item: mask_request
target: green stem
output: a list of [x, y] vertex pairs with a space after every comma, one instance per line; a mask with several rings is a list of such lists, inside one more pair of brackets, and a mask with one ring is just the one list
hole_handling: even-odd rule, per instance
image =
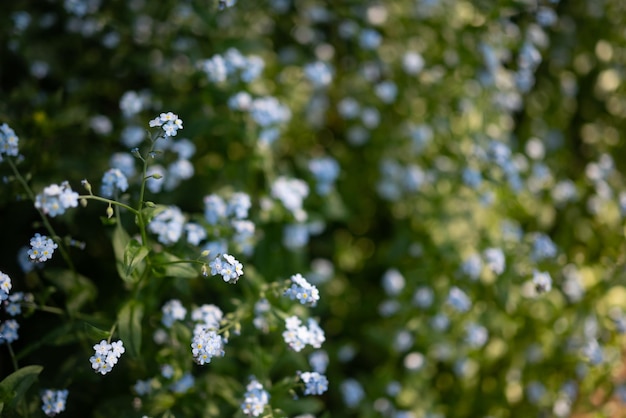
[[13, 367], [16, 372], [19, 368], [17, 360], [14, 352], [10, 343], [7, 342], [7, 346], [9, 351]]
[[[36, 208], [40, 216], [45, 227], [51, 236], [53, 240], [57, 243], [59, 251], [66, 263], [73, 273], [77, 273], [75, 267], [62, 241], [50, 223], [47, 216], [40, 208]], [[36, 197], [26, 181], [17, 168], [17, 167], [11, 158], [7, 157], [7, 160], [15, 176], [23, 187], [28, 197], [33, 203], [36, 202]]]
[[81, 195], [80, 194], [79, 199], [88, 199], [100, 201], [112, 205], [118, 206], [128, 210], [134, 214], [137, 215], [140, 213], [135, 209], [130, 206], [115, 200], [109, 199], [94, 195]]

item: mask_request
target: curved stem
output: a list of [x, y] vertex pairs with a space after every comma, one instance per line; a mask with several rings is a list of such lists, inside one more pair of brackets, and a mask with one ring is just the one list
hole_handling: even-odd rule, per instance
[[94, 195], [81, 195], [80, 194], [79, 199], [89, 199], [99, 201], [113, 205], [121, 207], [128, 210], [133, 213], [133, 214], [138, 215], [139, 213], [136, 209], [130, 206], [115, 200], [109, 199]]

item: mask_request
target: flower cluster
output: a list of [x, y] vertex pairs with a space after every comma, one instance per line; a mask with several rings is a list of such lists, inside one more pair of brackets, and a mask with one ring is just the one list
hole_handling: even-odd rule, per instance
[[95, 372], [104, 375], [111, 371], [121, 356], [126, 351], [121, 340], [109, 344], [106, 340], [102, 340], [101, 342], [93, 346], [95, 353], [89, 360]]
[[54, 390], [48, 389], [43, 391], [42, 390], [41, 399], [43, 404], [42, 407], [43, 412], [48, 416], [52, 417], [53, 416], [64, 411], [66, 406], [66, 402], [68, 394], [68, 390]]
[[44, 188], [43, 192], [36, 196], [35, 207], [40, 210], [45, 214], [52, 217], [65, 213], [66, 209], [78, 206], [78, 193], [74, 192], [68, 182], [64, 181], [60, 185], [54, 184]]
[[10, 278], [7, 274], [0, 272], [0, 301], [3, 301], [8, 299], [9, 295], [9, 293], [12, 287], [12, 283]]
[[309, 169], [315, 178], [316, 180], [316, 190], [319, 195], [323, 196], [327, 195], [331, 191], [340, 172], [340, 167], [338, 163], [334, 158], [328, 157], [321, 157], [319, 158], [311, 159], [308, 165]]
[[209, 81], [216, 83], [223, 83], [230, 77], [234, 77], [237, 73], [242, 81], [248, 83], [259, 77], [264, 68], [265, 64], [261, 57], [255, 55], [243, 56], [239, 50], [233, 48], [229, 48], [224, 55], [217, 54], [208, 59], [198, 62], [198, 66], [206, 75]]
[[298, 374], [303, 383], [304, 382], [305, 386], [304, 395], [320, 395], [328, 390], [328, 380], [326, 376], [317, 372], [302, 372]]
[[235, 284], [243, 274], [243, 265], [232, 256], [228, 254], [222, 254], [214, 258], [209, 265], [211, 269], [211, 275], [222, 275], [224, 282]]
[[179, 299], [172, 299], [163, 305], [162, 310], [163, 315], [161, 321], [164, 326], [168, 328], [171, 328], [175, 321], [179, 320], [180, 321], [184, 320], [187, 312], [186, 308], [182, 304]]
[[166, 245], [172, 245], [179, 241], [184, 231], [185, 217], [180, 209], [175, 206], [170, 206], [158, 213], [154, 217], [150, 222], [148, 226], [148, 230], [153, 233], [158, 235], [158, 241]]
[[157, 117], [149, 122], [149, 127], [161, 127], [166, 138], [169, 137], [176, 136], [179, 129], [183, 129], [183, 121], [175, 114], [171, 112], [166, 113], [162, 113]]
[[18, 333], [19, 325], [17, 321], [13, 319], [4, 321], [0, 325], [0, 344], [9, 343], [9, 344], [17, 340], [19, 337]]
[[324, 331], [319, 326], [315, 320], [311, 318], [308, 319], [308, 326], [302, 325], [302, 321], [297, 316], [291, 316], [285, 319], [286, 329], [282, 334], [285, 342], [292, 349], [297, 352], [301, 351], [306, 345], [310, 345], [315, 348], [320, 348], [325, 339]]
[[125, 174], [119, 169], [115, 168], [111, 168], [103, 175], [101, 187], [101, 192], [102, 196], [109, 198], [113, 197], [116, 191], [125, 192], [128, 188], [128, 181]]
[[244, 400], [241, 405], [242, 412], [249, 416], [260, 416], [269, 402], [270, 395], [263, 387], [261, 383], [254, 377], [250, 377], [250, 381], [246, 387], [246, 391], [244, 395]]
[[0, 126], [0, 161], [2, 161], [2, 155], [11, 156], [17, 156], [19, 151], [18, 146], [19, 139], [16, 135], [14, 131], [10, 126], [4, 123]]
[[224, 357], [224, 339], [213, 330], [208, 330], [204, 327], [195, 327], [191, 345], [192, 349], [192, 353], [194, 360], [197, 364], [203, 365], [210, 362], [213, 357]]
[[37, 232], [30, 241], [31, 249], [27, 250], [31, 261], [36, 262], [44, 262], [52, 257], [54, 250], [58, 248], [58, 244], [56, 244], [50, 237], [49, 239], [46, 235], [42, 235]]
[[289, 297], [292, 300], [298, 300], [302, 304], [307, 304], [310, 306], [315, 306], [320, 297], [319, 292], [316, 286], [310, 284], [300, 273], [295, 275], [291, 276], [291, 286], [285, 290], [284, 295]]

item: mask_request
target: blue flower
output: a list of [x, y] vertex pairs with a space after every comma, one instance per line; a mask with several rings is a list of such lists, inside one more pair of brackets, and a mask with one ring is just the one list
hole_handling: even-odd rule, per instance
[[152, 391], [152, 379], [148, 379], [144, 380], [137, 380], [134, 386], [133, 385], [133, 389], [138, 396], [142, 396], [150, 394]]
[[275, 97], [268, 96], [254, 99], [250, 107], [250, 114], [253, 120], [261, 127], [267, 127], [287, 122], [291, 119], [291, 111], [285, 106], [281, 104]]
[[471, 302], [467, 294], [457, 287], [452, 287], [448, 295], [447, 302], [456, 310], [460, 312], [467, 312], [471, 307]]
[[328, 194], [332, 188], [340, 172], [340, 167], [338, 163], [334, 158], [328, 157], [321, 157], [319, 158], [315, 158], [310, 160], [308, 165], [309, 169], [315, 178], [317, 183], [316, 189], [319, 195], [324, 196]]
[[186, 308], [182, 304], [179, 299], [173, 299], [163, 304], [162, 311], [163, 315], [161, 321], [164, 326], [168, 328], [171, 328], [174, 322], [178, 320], [180, 321], [184, 320], [187, 312]]
[[217, 306], [212, 304], [206, 304], [194, 309], [191, 315], [191, 319], [196, 322], [201, 324], [205, 329], [218, 331], [219, 329], [220, 323], [223, 317], [223, 313], [221, 309]]
[[300, 379], [304, 382], [305, 386], [304, 395], [320, 395], [328, 390], [328, 381], [325, 375], [321, 374], [317, 372], [303, 372], [299, 374]]
[[270, 395], [256, 379], [254, 376], [250, 376], [250, 381], [246, 387], [246, 391], [244, 395], [244, 400], [241, 405], [241, 408], [244, 414], [257, 417], [263, 413], [265, 406], [269, 403]]
[[382, 36], [376, 30], [367, 28], [368, 29], [363, 29], [359, 35], [359, 44], [363, 49], [367, 50], [371, 50], [375, 49], [379, 47], [382, 41]]
[[53, 217], [64, 213], [66, 209], [78, 206], [78, 193], [74, 192], [68, 182], [62, 182], [60, 185], [54, 184], [44, 188], [43, 192], [37, 195], [35, 201], [35, 207], [47, 215]]
[[310, 354], [308, 358], [309, 363], [315, 372], [321, 373], [325, 373], [329, 362], [329, 358], [327, 352], [323, 350], [317, 350]]
[[356, 379], [349, 378], [340, 383], [340, 389], [344, 403], [350, 408], [354, 408], [360, 404], [365, 395], [363, 387]]
[[94, 354], [89, 360], [95, 372], [104, 375], [111, 371], [121, 356], [125, 351], [122, 340], [118, 340], [117, 342], [109, 343], [105, 340], [101, 340], [101, 342], [93, 346]]
[[557, 255], [557, 248], [553, 241], [552, 241], [550, 237], [542, 233], [534, 233], [533, 238], [531, 257], [534, 261], [539, 261], [544, 259], [553, 258]]
[[31, 249], [27, 251], [31, 261], [36, 262], [44, 262], [52, 257], [54, 250], [59, 247], [53, 240], [44, 235], [36, 233], [30, 241]]
[[171, 112], [162, 113], [157, 117], [149, 122], [149, 127], [161, 127], [163, 130], [165, 138], [166, 137], [176, 136], [178, 130], [183, 129], [183, 121], [175, 114]]
[[223, 199], [219, 196], [215, 194], [212, 194], [204, 197], [204, 213], [205, 219], [209, 224], [213, 225], [217, 224], [220, 219], [226, 217], [227, 211], [227, 206]]
[[101, 192], [102, 196], [109, 198], [114, 196], [116, 190], [123, 192], [128, 189], [128, 181], [126, 177], [120, 169], [115, 168], [111, 168], [103, 175], [101, 188]]
[[234, 217], [238, 219], [244, 219], [248, 217], [248, 212], [251, 206], [251, 202], [250, 197], [247, 193], [241, 192], [235, 192], [230, 198], [228, 202], [227, 209], [227, 214]]
[[487, 248], [483, 253], [484, 258], [486, 266], [497, 275], [501, 274], [504, 270], [506, 265], [505, 261], [505, 257], [503, 251], [499, 248]]
[[199, 245], [200, 242], [207, 237], [207, 233], [205, 229], [200, 224], [189, 222], [184, 227], [187, 234], [186, 238], [189, 243], [193, 245]]
[[311, 83], [315, 88], [320, 88], [328, 86], [332, 82], [333, 78], [333, 69], [328, 63], [321, 61], [316, 62], [307, 64], [304, 68], [304, 73], [306, 77]]
[[18, 333], [19, 325], [16, 320], [10, 319], [0, 324], [0, 344], [9, 343], [9, 344], [17, 340], [19, 337]]
[[488, 337], [488, 333], [486, 327], [474, 323], [470, 323], [465, 326], [465, 339], [469, 346], [473, 348], [479, 348], [483, 346], [487, 341]]
[[471, 280], [477, 280], [480, 276], [482, 269], [482, 261], [479, 255], [474, 253], [464, 260], [461, 266], [461, 270], [463, 274], [467, 275]]
[[187, 372], [178, 380], [171, 385], [170, 384], [170, 388], [173, 392], [178, 393], [184, 393], [193, 387], [195, 383], [195, 379], [191, 373]]
[[178, 242], [182, 235], [185, 223], [185, 217], [179, 208], [175, 206], [171, 206], [160, 212], [150, 221], [148, 228], [149, 231], [158, 235], [158, 241], [166, 245], [170, 245]]
[[193, 358], [196, 363], [202, 365], [210, 363], [213, 357], [224, 357], [224, 339], [213, 330], [208, 330], [204, 327], [200, 326], [195, 328], [191, 345]]
[[291, 287], [284, 291], [284, 295], [289, 297], [292, 300], [298, 300], [301, 304], [305, 304], [311, 306], [315, 306], [320, 297], [319, 296], [319, 292], [316, 286], [310, 284], [300, 273], [291, 276]]
[[388, 269], [384, 274], [382, 280], [382, 285], [387, 295], [392, 296], [396, 296], [404, 289], [405, 285], [405, 279], [403, 275], [396, 269]]
[[281, 201], [284, 207], [290, 211], [297, 219], [302, 218], [302, 211], [303, 200], [309, 195], [309, 187], [303, 180], [279, 176], [273, 183], [271, 187], [271, 195], [275, 198]]
[[416, 289], [414, 293], [412, 301], [413, 305], [424, 309], [429, 307], [432, 305], [434, 298], [434, 292], [430, 287], [422, 286]]
[[0, 161], [2, 161], [2, 155], [13, 156], [18, 156], [19, 152], [18, 147], [19, 138], [17, 137], [14, 131], [11, 127], [4, 122], [0, 127]]
[[290, 348], [297, 352], [301, 351], [306, 345], [310, 345], [316, 348], [320, 348], [325, 339], [324, 333], [315, 320], [309, 318], [308, 323], [308, 327], [303, 325], [300, 319], [295, 316], [291, 316], [285, 319], [286, 329], [282, 334], [285, 342]]
[[46, 415], [51, 417], [55, 415], [64, 411], [66, 406], [66, 402], [68, 394], [68, 390], [58, 390], [46, 389], [41, 392], [42, 408], [43, 411]]
[[7, 274], [0, 272], [0, 301], [3, 301], [7, 299], [10, 291], [12, 287], [12, 283], [10, 278]]
[[228, 283], [236, 283], [243, 274], [243, 268], [242, 264], [229, 254], [222, 254], [224, 255], [219, 255], [208, 265], [211, 269], [211, 275], [221, 275], [224, 281]]

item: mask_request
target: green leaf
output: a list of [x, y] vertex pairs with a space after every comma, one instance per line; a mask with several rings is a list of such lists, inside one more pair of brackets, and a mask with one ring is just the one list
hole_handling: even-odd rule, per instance
[[6, 405], [9, 409], [13, 409], [17, 403], [24, 395], [31, 385], [36, 381], [38, 376], [43, 369], [43, 366], [34, 365], [21, 368], [8, 376], [0, 383], [0, 394], [2, 394], [2, 406]]
[[118, 326], [120, 337], [123, 342], [126, 349], [132, 357], [138, 357], [141, 349], [142, 333], [142, 322], [144, 310], [144, 307], [142, 303], [136, 300], [129, 300], [122, 308], [118, 314]]
[[154, 258], [154, 273], [166, 277], [172, 277], [186, 279], [195, 278], [199, 276], [199, 271], [190, 263], [172, 254], [165, 252], [157, 254]]
[[128, 281], [132, 281], [132, 277], [129, 277], [126, 272], [125, 257], [126, 249], [130, 242], [130, 237], [120, 224], [118, 224], [113, 231], [112, 240], [113, 249], [116, 261], [116, 267], [119, 275], [123, 280]]
[[108, 330], [104, 330], [95, 326], [85, 322], [86, 323], [83, 323], [84, 330], [87, 336], [94, 340], [108, 339], [110, 335], [110, 333]]
[[80, 274], [67, 269], [45, 269], [42, 274], [60, 290], [67, 295], [67, 301], [66, 305], [68, 313], [74, 313], [79, 311], [86, 303], [95, 299], [97, 293], [97, 289], [90, 279]]
[[[137, 278], [139, 278], [141, 272], [138, 269], [145, 257], [149, 254], [150, 250], [148, 247], [141, 245], [139, 241], [135, 239], [131, 239], [125, 248], [124, 253], [124, 269], [125, 277], [121, 277], [126, 280]], [[136, 269], [139, 274], [134, 275], [132, 274]]]

